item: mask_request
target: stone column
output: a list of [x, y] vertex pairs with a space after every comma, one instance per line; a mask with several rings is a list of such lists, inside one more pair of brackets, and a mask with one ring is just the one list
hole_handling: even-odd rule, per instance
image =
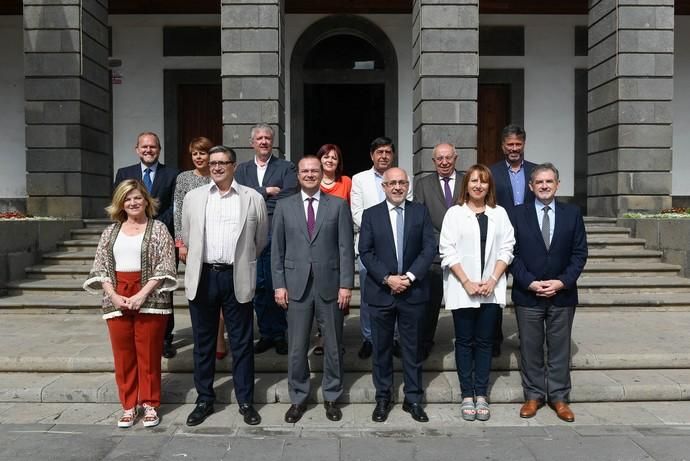
[[255, 123], [264, 122], [270, 124], [275, 131], [274, 144], [274, 152], [281, 156], [285, 156], [284, 60], [284, 21], [283, 6], [281, 0], [221, 0], [223, 120], [223, 133], [224, 143], [236, 150], [241, 161], [251, 158], [253, 151], [250, 147], [250, 129]]
[[112, 181], [112, 149], [110, 99], [110, 73], [108, 67], [108, 0], [23, 0], [25, 90], [26, 152], [27, 174], [27, 210], [29, 214], [71, 217], [100, 217], [104, 215], [103, 208], [109, 200]]
[[637, 0], [589, 0], [588, 115], [588, 215], [617, 216], [629, 211], [657, 211], [671, 206], [672, 132], [672, 113], [674, 32], [674, 0], [656, 0], [652, 2], [641, 2]]
[[413, 123], [414, 174], [435, 170], [431, 157], [434, 145], [440, 142], [449, 142], [455, 145], [459, 155], [458, 168], [463, 170], [477, 161], [477, 94], [479, 66], [478, 43], [479, 11], [478, 0], [413, 0], [413, 70], [415, 79], [413, 101], [414, 108]]

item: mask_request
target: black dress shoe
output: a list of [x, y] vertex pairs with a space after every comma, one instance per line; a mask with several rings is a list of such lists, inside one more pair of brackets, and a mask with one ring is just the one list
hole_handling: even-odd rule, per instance
[[288, 345], [287, 341], [283, 338], [274, 340], [276, 353], [280, 355], [287, 355], [288, 353]]
[[173, 343], [172, 340], [164, 340], [162, 352], [162, 356], [167, 359], [170, 359], [176, 356], [176, 348]]
[[375, 422], [385, 422], [392, 408], [392, 402], [389, 400], [378, 400], [374, 410], [372, 414], [372, 420]]
[[261, 422], [261, 418], [259, 414], [255, 409], [252, 404], [246, 403], [243, 404], [239, 404], [239, 412], [243, 417], [245, 423], [249, 425], [257, 425]]
[[293, 424], [299, 421], [302, 417], [306, 411], [306, 405], [302, 405], [292, 404], [285, 414], [284, 420], [288, 423]]
[[213, 403], [203, 401], [199, 401], [196, 405], [195, 409], [190, 413], [185, 423], [189, 426], [195, 426], [201, 424], [207, 417], [211, 415], [214, 411]]
[[269, 338], [262, 337], [259, 340], [254, 346], [254, 353], [259, 354], [264, 352], [268, 350], [274, 346], [275, 344], [273, 340]]
[[373, 350], [373, 346], [371, 342], [367, 340], [363, 341], [362, 345], [358, 352], [358, 357], [361, 359], [367, 359], [371, 357]]
[[410, 403], [405, 401], [402, 407], [403, 411], [409, 413], [415, 421], [420, 422], [428, 422], [429, 420], [427, 415], [422, 407], [419, 403]]
[[335, 401], [324, 401], [324, 407], [326, 411], [326, 416], [329, 420], [334, 421], [340, 421], [342, 418], [342, 411], [337, 406]]
[[392, 352], [393, 356], [397, 358], [401, 358], [402, 354], [401, 352], [401, 348], [400, 344], [398, 340], [394, 340], [393, 345]]

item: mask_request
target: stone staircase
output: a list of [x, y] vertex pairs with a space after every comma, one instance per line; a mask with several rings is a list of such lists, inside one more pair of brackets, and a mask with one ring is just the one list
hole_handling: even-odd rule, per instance
[[[573, 333], [573, 401], [674, 400], [690, 398], [690, 352], [686, 351], [690, 319], [690, 279], [678, 276], [679, 266], [663, 263], [661, 252], [645, 249], [645, 240], [631, 238], [629, 229], [617, 227], [615, 219], [588, 217], [586, 221], [589, 246], [589, 260], [579, 283], [580, 299]], [[27, 279], [8, 284], [9, 295], [0, 299], [0, 338], [7, 338], [17, 347], [0, 347], [0, 369], [8, 378], [0, 387], [0, 401], [22, 394], [27, 401], [72, 401], [77, 390], [77, 400], [117, 402], [112, 375], [112, 358], [105, 328], [98, 314], [100, 298], [83, 293], [81, 286], [90, 268], [99, 236], [106, 220], [85, 220], [85, 228], [72, 231], [72, 239], [62, 242], [56, 252], [44, 255], [42, 263], [26, 269]], [[177, 358], [163, 361], [165, 402], [194, 402], [191, 332], [183, 291], [175, 292]], [[425, 367], [426, 399], [430, 402], [455, 402], [460, 399], [452, 343], [452, 318], [444, 312], [439, 322], [435, 348]], [[494, 402], [518, 402], [522, 397], [518, 368], [519, 362], [518, 341], [513, 309], [505, 309], [504, 331], [506, 339], [501, 357], [494, 360], [491, 397]], [[346, 320], [345, 331], [347, 390], [343, 400], [355, 403], [374, 401], [369, 362], [358, 359], [356, 353], [359, 346], [358, 296], [355, 292], [352, 312]], [[270, 351], [256, 357], [257, 383], [257, 402], [287, 402], [286, 359]], [[227, 360], [218, 364], [219, 401], [229, 401], [231, 393], [230, 365]], [[311, 368], [318, 379], [321, 368], [321, 358], [311, 356]], [[10, 390], [29, 382], [32, 392], [18, 393]], [[43, 322], [54, 323], [60, 328], [44, 328]], [[31, 338], [36, 338], [31, 348], [23, 343]], [[314, 400], [321, 398], [315, 388]], [[317, 388], [321, 378], [313, 382]]]

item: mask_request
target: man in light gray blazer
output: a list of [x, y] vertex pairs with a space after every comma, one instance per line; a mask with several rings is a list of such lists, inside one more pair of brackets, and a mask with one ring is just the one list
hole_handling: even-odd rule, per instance
[[285, 422], [296, 423], [305, 412], [310, 390], [310, 374], [308, 354], [313, 319], [315, 316], [324, 338], [324, 365], [322, 387], [326, 416], [333, 421], [341, 420], [342, 414], [336, 403], [343, 390], [343, 361], [342, 350], [343, 312], [349, 304], [354, 280], [353, 224], [347, 202], [339, 198], [320, 192], [320, 185], [323, 174], [320, 160], [314, 156], [305, 156], [298, 164], [298, 179], [302, 191], [278, 202], [272, 220], [271, 264], [276, 304], [287, 310], [288, 336], [288, 376], [289, 392], [292, 404], [285, 416]]
[[251, 188], [239, 185], [233, 178], [236, 155], [229, 147], [217, 146], [209, 150], [209, 162], [212, 181], [209, 185], [194, 189], [185, 196], [182, 213], [182, 238], [188, 250], [186, 258], [185, 290], [189, 305], [194, 344], [194, 381], [198, 395], [195, 408], [187, 419], [187, 425], [194, 426], [200, 424], [213, 412], [216, 341], [220, 310], [222, 310], [231, 345], [234, 384], [239, 410], [247, 424], [259, 424], [261, 418], [252, 405], [254, 386], [253, 315], [252, 301], [256, 280], [256, 259], [267, 244], [268, 224], [266, 206], [262, 196]]
[[[457, 154], [454, 145], [447, 143], [440, 143], [435, 146], [432, 154], [432, 158], [437, 172], [423, 177], [415, 182], [414, 195], [414, 201], [425, 204], [428, 209], [432, 220], [437, 247], [437, 252], [440, 233], [444, 217], [448, 208], [457, 203], [461, 189], [463, 173], [456, 170]], [[430, 299], [426, 306], [426, 311], [424, 319], [422, 349], [424, 359], [428, 358], [434, 343], [434, 338], [443, 297], [443, 274], [440, 263], [441, 259], [437, 254], [429, 272], [431, 288]]]

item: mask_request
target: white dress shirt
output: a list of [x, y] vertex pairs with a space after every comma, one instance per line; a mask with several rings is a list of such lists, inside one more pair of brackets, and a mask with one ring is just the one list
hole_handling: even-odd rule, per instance
[[234, 179], [229, 190], [222, 195], [215, 183], [211, 185], [205, 211], [205, 233], [204, 262], [208, 263], [233, 264], [237, 239], [239, 238], [240, 226], [240, 200], [237, 189]]
[[[456, 178], [456, 173], [455, 171], [447, 178], [450, 178], [448, 182], [449, 187], [450, 187], [451, 194], [451, 198], [454, 190]], [[438, 179], [441, 187], [441, 189], [444, 193], [444, 198], [445, 196], [445, 184], [444, 177], [438, 175]]]
[[270, 161], [270, 156], [268, 161], [263, 165], [260, 165], [257, 160], [256, 155], [254, 158], [254, 162], [257, 168], [257, 175], [258, 183], [260, 187], [263, 187], [263, 181], [267, 168], [268, 164]]
[[[388, 207], [389, 214], [396, 252], [396, 256], [398, 253], [398, 249], [400, 245], [404, 245], [404, 242], [398, 242], [397, 229], [398, 211], [397, 213], [396, 208], [398, 207], [402, 209], [403, 218], [404, 220], [405, 208], [405, 202], [403, 202], [398, 206], [393, 204], [386, 199], [386, 203]], [[411, 282], [414, 282], [416, 278], [414, 274], [408, 271], [404, 274], [409, 278]], [[400, 254], [404, 254], [404, 247], [400, 250]]]
[[150, 173], [149, 174], [151, 181], [152, 185], [153, 184], [158, 166], [158, 162], [151, 166], [146, 166], [145, 164], [141, 163], [140, 162], [141, 172], [141, 178], [142, 182], [145, 175], [145, 171], [146, 169], [150, 169]]
[[[552, 241], [555, 224], [555, 200], [552, 200], [550, 204], [547, 204], [550, 208], [548, 212], [549, 218], [550, 229], [549, 230], [549, 243]], [[535, 198], [535, 206], [537, 214], [538, 219], [539, 229], [541, 229], [543, 220], [543, 208], [547, 205]]]
[[[320, 190], [316, 190], [318, 191], [310, 198], [316, 199], [312, 203], [312, 207], [314, 210], [314, 217], [316, 218], [321, 195]], [[308, 205], [309, 203], [307, 199], [311, 197], [302, 190], [300, 191], [303, 202], [305, 213], [305, 221], [308, 214]]]

